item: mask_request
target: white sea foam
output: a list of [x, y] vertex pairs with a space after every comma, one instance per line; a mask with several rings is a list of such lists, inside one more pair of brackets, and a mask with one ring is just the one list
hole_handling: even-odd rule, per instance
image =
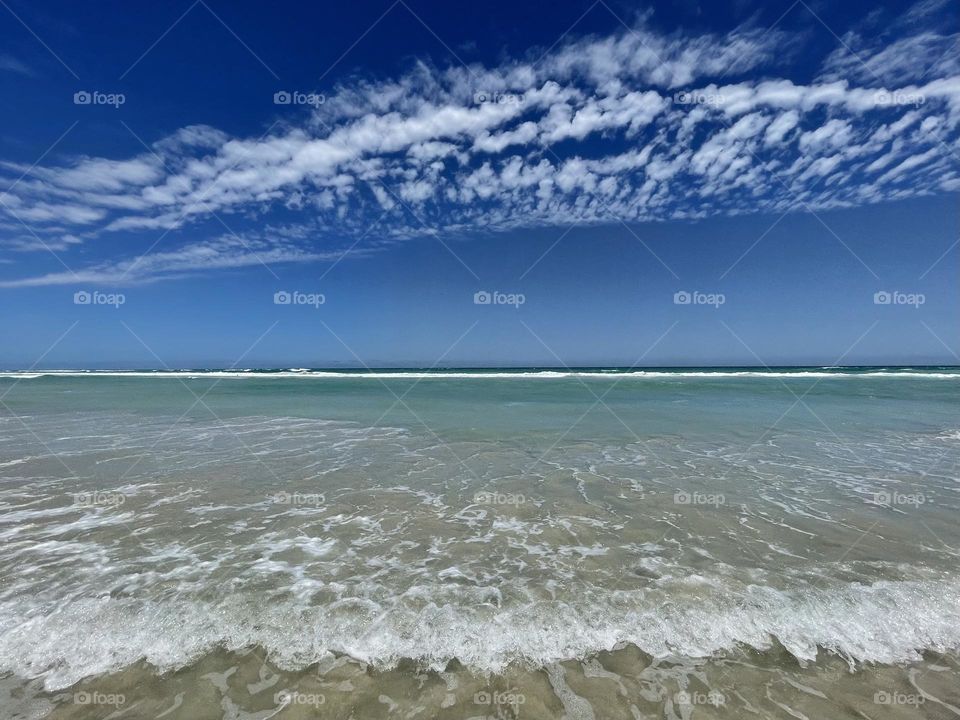
[[[588, 426], [582, 436], [556, 439], [560, 434], [497, 425], [495, 435], [472, 428], [436, 437], [420, 430], [295, 416], [230, 416], [220, 421], [120, 412], [36, 413], [28, 428], [0, 417], [2, 461], [29, 456], [42, 459], [0, 468], [0, 576], [0, 671], [40, 679], [53, 690], [86, 676], [126, 668], [143, 658], [163, 670], [184, 667], [215, 649], [260, 646], [282, 667], [299, 668], [340, 653], [386, 668], [407, 657], [442, 670], [453, 657], [477, 671], [497, 672], [513, 661], [539, 667], [631, 643], [653, 655], [699, 657], [780, 643], [799, 660], [810, 661], [821, 648], [861, 662], [896, 663], [916, 659], [918, 651], [954, 649], [960, 645], [960, 589], [955, 554], [956, 423], [950, 407], [934, 403], [916, 424], [867, 432], [846, 425], [773, 433], [764, 442], [749, 444], [780, 413], [725, 415], [682, 436], [665, 430], [617, 441]], [[884, 489], [923, 493], [936, 501], [902, 508], [863, 502]], [[724, 506], [701, 508], [676, 503], [675, 492], [683, 487], [727, 494]], [[78, 491], [119, 494], [125, 502], [87, 507], [72, 499]], [[524, 504], [476, 503], [477, 493], [523, 493]], [[912, 410], [916, 386], [898, 385]], [[643, 410], [659, 418], [671, 412], [653, 404]], [[560, 411], [554, 403], [544, 405], [544, 417]], [[935, 396], [950, 396], [950, 388], [939, 384]], [[49, 461], [64, 456], [69, 468]]]
[[477, 587], [478, 596], [462, 604], [421, 602], [433, 596], [430, 588], [413, 588], [407, 597], [386, 606], [365, 598], [348, 598], [325, 606], [303, 605], [303, 599], [265, 604], [259, 598], [235, 596], [218, 605], [192, 600], [141, 601], [111, 597], [77, 600], [50, 613], [31, 611], [14, 601], [0, 605], [0, 669], [26, 677], [41, 677], [49, 690], [62, 689], [89, 675], [119, 670], [144, 658], [162, 671], [183, 667], [216, 648], [235, 650], [256, 645], [264, 648], [274, 662], [287, 669], [304, 668], [336, 651], [385, 669], [408, 657], [441, 672], [454, 657], [478, 672], [501, 672], [510, 662], [539, 667], [632, 643], [651, 655], [701, 657], [735, 651], [740, 644], [764, 651], [777, 641], [801, 662], [814, 661], [820, 648], [837, 654], [851, 662], [901, 663], [918, 660], [920, 650], [944, 651], [960, 649], [960, 583], [951, 580], [843, 585], [827, 591], [786, 592], [753, 585], [742, 595], [713, 593], [664, 607], [650, 602], [639, 592], [600, 592], [576, 602], [541, 602], [499, 608], [474, 602], [490, 593]]

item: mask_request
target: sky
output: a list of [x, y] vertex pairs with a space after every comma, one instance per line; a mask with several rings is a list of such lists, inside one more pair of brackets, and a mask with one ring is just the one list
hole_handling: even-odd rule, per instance
[[615, 1], [445, 3], [410, 0], [307, 4], [189, 0], [151, 4], [0, 1], [0, 329], [0, 366], [7, 368], [85, 368], [796, 365], [960, 364], [960, 7], [948, 0], [876, 3], [803, 0], [632, 3]]

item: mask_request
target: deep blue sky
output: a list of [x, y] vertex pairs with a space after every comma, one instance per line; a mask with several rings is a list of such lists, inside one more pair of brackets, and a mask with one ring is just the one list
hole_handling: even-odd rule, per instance
[[[960, 347], [960, 215], [960, 80], [957, 7], [939, 0], [910, 3], [582, 2], [460, 4], [418, 1], [321, 4], [220, 2], [150, 4], [7, 1], [0, 9], [0, 89], [9, 101], [0, 106], [0, 367], [120, 367], [490, 365], [955, 364]], [[473, 294], [481, 290], [523, 294], [523, 306], [476, 305]], [[274, 304], [277, 291], [324, 294], [319, 307]], [[322, 94], [317, 107], [275, 104], [278, 91]], [[677, 292], [723, 294], [722, 306], [675, 304]], [[75, 304], [75, 293], [123, 294], [122, 306]], [[75, 93], [123, 94], [122, 106], [75, 103]], [[899, 293], [890, 304], [876, 304], [877, 292]]]

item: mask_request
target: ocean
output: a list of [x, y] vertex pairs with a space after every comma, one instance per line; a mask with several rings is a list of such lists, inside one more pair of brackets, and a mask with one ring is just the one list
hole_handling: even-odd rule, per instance
[[572, 720], [660, 718], [945, 718], [960, 715], [960, 370], [954, 368], [642, 369], [496, 370], [69, 372], [0, 372], [0, 718], [164, 718], [168, 720], [304, 718], [568, 718]]

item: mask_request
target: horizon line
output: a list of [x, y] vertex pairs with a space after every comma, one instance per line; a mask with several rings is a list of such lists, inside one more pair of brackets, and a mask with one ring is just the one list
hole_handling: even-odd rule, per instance
[[438, 366], [403, 365], [350, 365], [297, 367], [275, 366], [245, 367], [213, 366], [166, 368], [144, 367], [121, 367], [29, 368], [0, 368], [1, 373], [144, 373], [221, 372], [378, 372], [401, 371], [438, 372], [462, 371], [535, 370], [574, 372], [596, 370], [638, 371], [643, 370], [729, 370], [734, 369], [757, 370], [853, 370], [876, 369], [960, 369], [960, 364], [911, 364], [887, 363], [883, 364], [819, 365], [813, 364], [767, 365], [755, 364], [689, 365], [460, 365]]

